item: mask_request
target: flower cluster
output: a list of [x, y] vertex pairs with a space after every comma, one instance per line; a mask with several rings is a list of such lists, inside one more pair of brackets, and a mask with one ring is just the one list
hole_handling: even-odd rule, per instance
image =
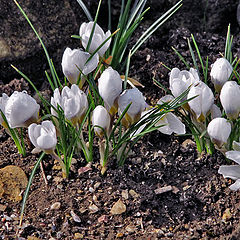
[[[174, 115], [171, 111], [174, 107], [168, 107], [168, 112], [160, 105], [169, 104], [175, 99], [172, 97], [165, 97], [159, 100], [158, 104], [152, 107], [147, 104], [143, 95], [132, 83], [129, 89], [123, 87], [123, 83], [127, 77], [121, 75], [115, 70], [111, 66], [106, 64], [105, 54], [111, 43], [111, 31], [105, 33], [97, 23], [90, 22], [81, 24], [79, 33], [81, 40], [81, 44], [84, 49], [74, 49], [66, 48], [63, 54], [62, 61], [62, 71], [69, 83], [65, 82], [65, 86], [60, 85], [54, 89], [50, 102], [45, 110], [50, 114], [40, 117], [39, 116], [40, 105], [34, 99], [24, 91], [22, 92], [15, 92], [9, 97], [4, 93], [0, 99], [0, 108], [2, 113], [0, 119], [2, 125], [11, 133], [12, 129], [22, 127], [27, 127], [30, 140], [35, 147], [32, 153], [36, 153], [43, 151], [57, 160], [62, 168], [63, 177], [67, 177], [70, 168], [72, 155], [78, 153], [77, 150], [82, 150], [88, 163], [92, 161], [92, 155], [93, 134], [95, 133], [99, 140], [100, 163], [102, 168], [102, 173], [106, 172], [106, 167], [109, 157], [116, 155], [118, 162], [124, 162], [130, 147], [127, 146], [129, 142], [135, 142], [138, 138], [146, 133], [157, 129], [163, 133], [169, 135], [174, 133], [181, 134], [185, 134], [185, 126], [178, 117]], [[193, 80], [197, 73], [193, 69], [189, 72], [181, 72], [175, 69], [175, 73], [171, 75], [171, 80], [173, 92], [177, 84], [177, 79], [180, 75], [187, 85], [182, 88], [188, 88], [188, 78]], [[83, 134], [84, 129], [89, 134]], [[176, 90], [174, 96], [178, 96]], [[46, 105], [46, 99], [42, 102]], [[86, 80], [90, 84], [85, 84]], [[105, 64], [101, 63], [105, 60]]]
[[[169, 81], [170, 89], [172, 96], [177, 97], [179, 96], [188, 89], [188, 93], [184, 100], [183, 111], [182, 115], [184, 120], [188, 119], [187, 124], [191, 130], [195, 139], [200, 153], [205, 146], [208, 152], [212, 154], [211, 146], [213, 145], [219, 150], [226, 155], [227, 158], [239, 164], [240, 164], [240, 153], [239, 130], [240, 96], [240, 87], [236, 81], [230, 80], [233, 73], [233, 66], [225, 57], [221, 57], [212, 64], [210, 73], [211, 81], [216, 92], [213, 92], [206, 82], [201, 81], [197, 71], [191, 67], [189, 71], [185, 70], [181, 71], [177, 68], [173, 68], [170, 73]], [[219, 173], [223, 175], [226, 178], [230, 178], [237, 181], [229, 187], [233, 190], [237, 190], [240, 189], [240, 165], [229, 166], [224, 165], [219, 168]]]

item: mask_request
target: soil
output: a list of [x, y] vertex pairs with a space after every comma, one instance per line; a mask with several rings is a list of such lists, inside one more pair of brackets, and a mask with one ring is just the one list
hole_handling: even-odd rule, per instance
[[[69, 179], [63, 180], [60, 171], [52, 159], [46, 155], [43, 162], [45, 173], [48, 179], [48, 185], [43, 181], [40, 169], [35, 176], [28, 199], [22, 228], [16, 238], [18, 227], [21, 202], [12, 202], [5, 199], [0, 199], [0, 239], [37, 239], [170, 239], [240, 239], [240, 193], [231, 191], [228, 187], [232, 180], [227, 180], [217, 173], [219, 166], [226, 163], [224, 156], [216, 150], [213, 155], [197, 154], [195, 143], [188, 137], [166, 136], [157, 131], [147, 135], [135, 145], [124, 166], [118, 168], [113, 158], [104, 177], [100, 175], [98, 162], [99, 154], [95, 153], [93, 164], [89, 170], [84, 172], [78, 171], [87, 164], [82, 157], [75, 155]], [[152, 36], [131, 59], [130, 76], [141, 82], [145, 87], [140, 89], [144, 94], [148, 103], [154, 105], [166, 92], [153, 84], [153, 77], [168, 88], [168, 70], [161, 65], [162, 62], [170, 68], [177, 67], [184, 70], [184, 65], [172, 51], [172, 46], [182, 53], [188, 62], [192, 63], [188, 47], [187, 40], [193, 32], [204, 60], [208, 55], [210, 64], [224, 52], [225, 38], [228, 23], [231, 22], [234, 36], [233, 51], [238, 57], [240, 46], [240, 36], [236, 34], [239, 30], [236, 17], [237, 1], [227, 1], [209, 1], [206, 7], [206, 1], [185, 1], [181, 10], [165, 25]], [[13, 142], [2, 127], [0, 133], [0, 168], [10, 165], [16, 165], [22, 168], [29, 177], [38, 156], [31, 154], [32, 147], [26, 136], [27, 150], [27, 156], [23, 158], [18, 154]], [[143, 24], [136, 32], [130, 46], [156, 18], [176, 1], [153, 1], [148, 2], [152, 7], [153, 13], [148, 14]], [[32, 90], [24, 80], [11, 80], [3, 74], [0, 79], [6, 84], [0, 84], [0, 94], [4, 92], [9, 94], [15, 90], [26, 90], [33, 94]], [[124, 206], [121, 214], [115, 215], [111, 211], [113, 207], [120, 200]], [[41, 87], [45, 94], [50, 95], [45, 79]], [[30, 69], [28, 57], [22, 64], [23, 68]], [[119, 5], [118, 1], [112, 1], [117, 4], [113, 16], [117, 16]], [[96, 4], [89, 1], [92, 7], [91, 11], [96, 10]], [[104, 25], [104, 15], [98, 20]], [[39, 63], [39, 58], [34, 63], [34, 56], [31, 64]], [[53, 208], [58, 201], [61, 205]], [[73, 10], [75, 5], [71, 2]], [[76, 17], [77, 21], [82, 21]]]

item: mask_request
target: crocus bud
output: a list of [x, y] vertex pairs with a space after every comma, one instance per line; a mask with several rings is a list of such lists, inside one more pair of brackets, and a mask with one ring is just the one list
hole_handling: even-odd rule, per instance
[[114, 70], [110, 67], [109, 67], [105, 70], [104, 70], [101, 76], [98, 81], [98, 87], [100, 96], [104, 99], [104, 104], [110, 115], [114, 115], [117, 111], [118, 107], [118, 101], [117, 101], [119, 96], [122, 91], [122, 80], [118, 72]]
[[[93, 35], [92, 36], [91, 45], [90, 43], [89, 50], [88, 48], [89, 53], [93, 53], [107, 38], [111, 36], [111, 33], [109, 29], [105, 34], [103, 31], [101, 27], [96, 23]], [[90, 23], [83, 22], [80, 28], [79, 34], [81, 38], [82, 44], [85, 50], [86, 49], [88, 44], [93, 27], [94, 23], [93, 21], [88, 22]], [[111, 42], [111, 38], [98, 50], [98, 53], [102, 58], [104, 54], [109, 47]]]
[[223, 58], [218, 58], [212, 66], [211, 73], [210, 71], [211, 80], [213, 83], [216, 91], [219, 92], [220, 92], [222, 87], [224, 84], [229, 78], [233, 70], [232, 66], [228, 61], [227, 59]]
[[28, 127], [28, 134], [31, 141], [34, 146], [38, 149], [46, 152], [51, 154], [54, 150], [56, 146], [57, 142], [56, 131], [55, 127], [51, 121], [43, 121], [40, 126], [34, 123], [32, 124]]
[[223, 86], [221, 91], [220, 94], [220, 100], [223, 107], [228, 118], [232, 120], [237, 119], [239, 115], [240, 109], [240, 89], [238, 84], [234, 81], [227, 81]]
[[[7, 94], [3, 93], [2, 96], [1, 98], [0, 96], [0, 109], [5, 116], [5, 107], [9, 98]], [[5, 128], [6, 127], [4, 121], [2, 117], [2, 115], [0, 112], [0, 123], [2, 126], [3, 124]]]
[[208, 125], [207, 130], [208, 134], [210, 137], [212, 142], [215, 144], [220, 148], [221, 148], [223, 144], [226, 144], [230, 135], [231, 131], [231, 124], [224, 118], [214, 118]]
[[[94, 130], [97, 135], [101, 138], [103, 137], [104, 133], [103, 129], [105, 130], [107, 135], [109, 135], [110, 131], [110, 122], [111, 122], [109, 113], [108, 112], [103, 106], [99, 105], [93, 110], [92, 119], [92, 125], [94, 126]], [[101, 127], [98, 127], [99, 126]]]
[[190, 108], [195, 115], [196, 115], [196, 119], [201, 122], [204, 121], [214, 102], [214, 96], [211, 89], [204, 83], [204, 82], [200, 81], [199, 82], [192, 86], [187, 96], [187, 99], [189, 99], [194, 97], [196, 97], [188, 102]]
[[[85, 75], [89, 74], [90, 73], [97, 67], [99, 60], [98, 56], [96, 53], [93, 57], [88, 63], [87, 61], [91, 56], [90, 54], [79, 49], [77, 49], [71, 50], [70, 48], [66, 48], [63, 55], [62, 60], [62, 69], [64, 74], [70, 83], [75, 84], [77, 83], [78, 79], [80, 76], [81, 72]], [[83, 85], [83, 83], [80, 84]]]
[[[192, 68], [188, 71], [185, 70], [181, 71], [177, 68], [173, 68], [170, 73], [169, 83], [170, 87], [170, 89], [174, 97], [178, 97], [179, 96], [190, 87], [190, 86], [199, 81], [199, 77], [197, 72], [196, 70]], [[186, 100], [186, 98], [182, 99], [185, 100]]]
[[[79, 88], [76, 84], [73, 84], [70, 88], [66, 86], [63, 88], [61, 93], [60, 95], [59, 89], [55, 89], [54, 91], [54, 95], [51, 99], [51, 103], [56, 109], [58, 104], [63, 110], [66, 118], [71, 121], [75, 124], [82, 121], [83, 118], [88, 108], [88, 103], [86, 94], [81, 90]], [[51, 108], [51, 111], [52, 115], [57, 116], [57, 114], [53, 108]]]
[[40, 106], [41, 105], [37, 104], [36, 100], [29, 95], [28, 95], [26, 91], [19, 92], [15, 91], [9, 98], [5, 106], [5, 115], [10, 127], [12, 128], [21, 127], [27, 127], [32, 123], [37, 121], [38, 119], [38, 115]]
[[122, 120], [124, 126], [127, 128], [134, 123], [135, 123], [140, 119], [141, 115], [141, 114], [146, 108], [148, 106], [144, 99], [143, 95], [142, 94], [137, 88], [132, 88], [134, 89], [129, 89], [124, 91], [120, 96], [118, 100], [119, 110], [119, 114], [120, 116], [130, 103], [132, 103], [131, 104], [127, 112], [124, 116]]

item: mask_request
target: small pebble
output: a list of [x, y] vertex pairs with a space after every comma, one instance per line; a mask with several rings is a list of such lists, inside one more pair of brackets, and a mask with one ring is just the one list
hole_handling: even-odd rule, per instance
[[80, 217], [76, 214], [75, 214], [73, 210], [72, 209], [70, 213], [72, 217], [75, 222], [80, 223], [81, 221]]
[[134, 199], [139, 197], [139, 193], [138, 195], [134, 190], [131, 189], [129, 192], [129, 193]]
[[95, 190], [91, 187], [89, 187], [89, 192], [93, 193]]
[[232, 215], [229, 208], [227, 208], [224, 212], [222, 218], [223, 221], [225, 222], [229, 220], [230, 218], [231, 220]]
[[116, 237], [119, 238], [121, 238], [125, 235], [122, 233], [117, 233]]
[[95, 205], [93, 204], [89, 206], [89, 209], [91, 213], [95, 213], [99, 211], [99, 208]]
[[96, 191], [97, 187], [98, 189], [101, 184], [100, 182], [99, 182], [98, 182], [94, 184], [94, 188]]
[[114, 204], [110, 211], [112, 215], [116, 215], [124, 213], [126, 210], [126, 206], [120, 199], [115, 203]]
[[56, 210], [60, 209], [61, 205], [61, 203], [60, 202], [56, 202], [52, 204], [50, 208], [52, 210]]
[[132, 233], [136, 232], [136, 227], [132, 225], [128, 225], [125, 229], [127, 232]]
[[98, 218], [98, 222], [100, 223], [104, 222], [107, 223], [108, 221], [108, 217], [106, 215], [102, 215], [102, 216]]
[[84, 235], [79, 233], [75, 233], [74, 235], [74, 239], [83, 239], [84, 237]]
[[50, 175], [48, 175], [46, 176], [47, 180], [49, 180], [53, 177]]
[[128, 199], [129, 195], [128, 194], [128, 190], [126, 189], [127, 190], [123, 190], [121, 194], [122, 195], [122, 199], [123, 197], [126, 201]]
[[8, 206], [0, 204], [0, 211], [5, 211], [7, 207]]

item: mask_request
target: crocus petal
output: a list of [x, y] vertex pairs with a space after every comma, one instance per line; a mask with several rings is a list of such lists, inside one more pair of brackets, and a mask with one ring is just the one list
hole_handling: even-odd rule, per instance
[[218, 173], [223, 175], [224, 178], [230, 178], [234, 180], [240, 179], [240, 166], [238, 165], [224, 165], [220, 166], [220, 167], [218, 171]]
[[[5, 107], [9, 98], [7, 94], [3, 93], [2, 96], [1, 98], [0, 96], [0, 109], [3, 113], [4, 115], [5, 113]], [[1, 113], [0, 116], [0, 124], [2, 124], [3, 120]]]
[[197, 119], [200, 121], [204, 120], [206, 118], [207, 114], [210, 110], [214, 102], [214, 96], [211, 89], [203, 82], [199, 81], [198, 83], [191, 87], [191, 88], [188, 94], [187, 99], [192, 99], [190, 98], [196, 97], [188, 102], [188, 103], [191, 109], [196, 115]]
[[137, 88], [132, 88], [134, 89], [129, 89], [124, 91], [119, 97], [118, 102], [119, 110], [119, 114], [120, 116], [130, 103], [132, 103], [131, 104], [127, 112], [124, 117], [124, 118], [130, 125], [136, 122], [140, 119], [141, 115], [141, 114], [146, 108], [148, 106], [144, 99], [143, 95], [142, 94]]
[[118, 72], [114, 70], [110, 67], [107, 68], [107, 69], [103, 71], [100, 78], [98, 80], [98, 87], [100, 96], [103, 98], [105, 106], [108, 111], [110, 111], [110, 110], [114, 104], [115, 101], [119, 96], [122, 91], [122, 80]]
[[222, 116], [222, 114], [220, 108], [215, 104], [213, 104], [210, 111], [211, 111], [211, 119], [217, 118]]
[[240, 179], [237, 179], [236, 182], [229, 187], [231, 190], [236, 191], [240, 189]]
[[50, 149], [54, 149], [56, 145], [57, 142], [56, 139], [49, 135], [42, 135], [38, 137], [37, 140], [37, 144], [40, 149], [48, 150]]
[[226, 153], [226, 157], [231, 160], [232, 160], [237, 163], [240, 164], [240, 152], [238, 151], [227, 151]]
[[157, 103], [157, 104], [161, 105], [162, 104], [172, 102], [170, 101], [174, 100], [174, 97], [171, 95], [165, 95], [165, 96], [159, 99]]

